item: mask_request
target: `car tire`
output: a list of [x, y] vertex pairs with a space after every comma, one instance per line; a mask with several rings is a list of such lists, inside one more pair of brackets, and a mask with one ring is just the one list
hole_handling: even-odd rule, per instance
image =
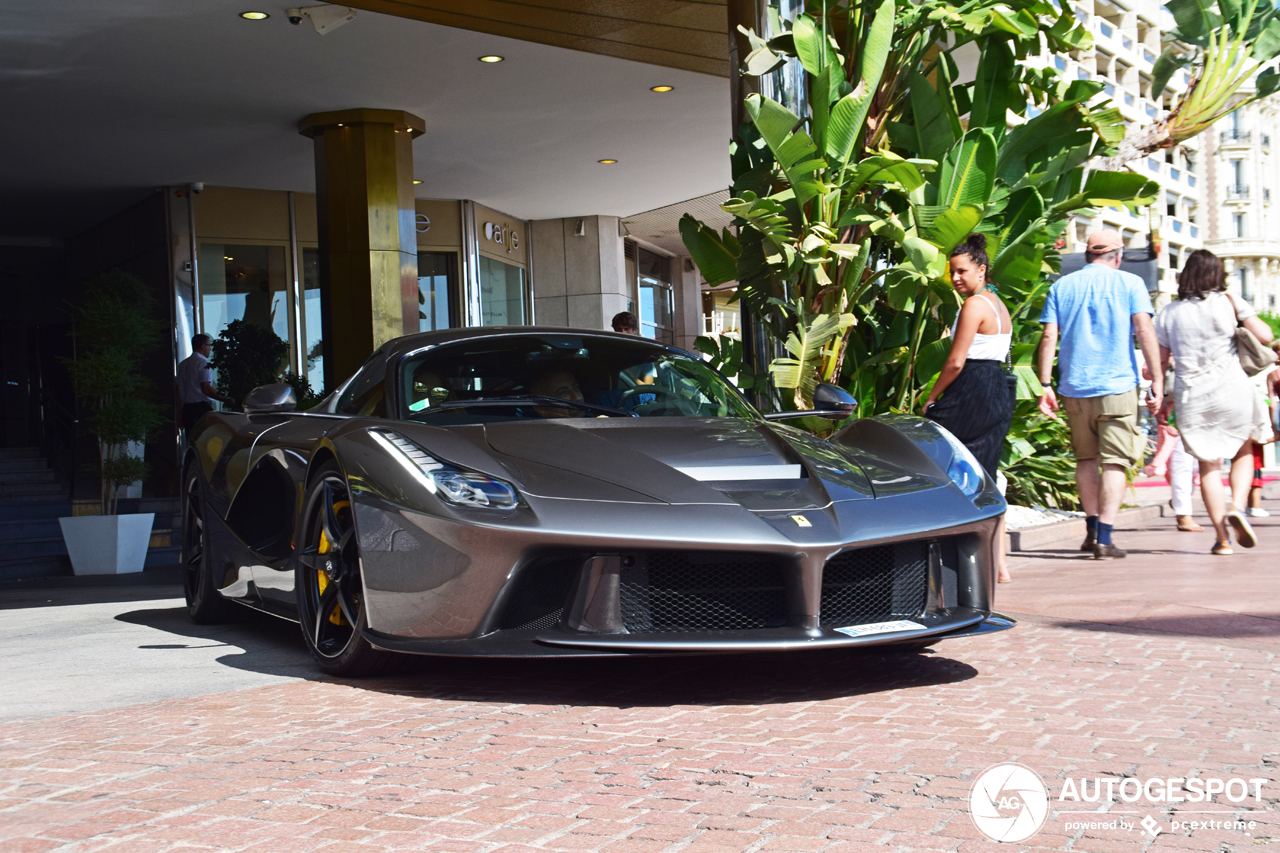
[[210, 552], [207, 531], [207, 511], [204, 486], [197, 462], [193, 461], [186, 466], [184, 477], [181, 553], [184, 572], [184, 593], [190, 618], [198, 624], [220, 624], [234, 619], [233, 604], [221, 595], [213, 579], [213, 560]]
[[305, 643], [320, 669], [327, 674], [344, 677], [361, 677], [385, 673], [398, 665], [401, 656], [374, 648], [362, 635], [368, 624], [354, 519], [346, 479], [336, 461], [330, 460], [317, 470], [308, 489], [300, 518], [295, 551], [295, 591], [297, 598], [297, 612]]

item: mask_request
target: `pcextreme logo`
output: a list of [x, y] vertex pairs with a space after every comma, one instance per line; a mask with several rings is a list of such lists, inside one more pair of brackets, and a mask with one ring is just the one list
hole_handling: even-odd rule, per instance
[[970, 809], [972, 818], [978, 830], [995, 842], [1020, 842], [1032, 836], [1043, 826], [1049, 811], [1049, 798], [1047, 788], [1038, 774], [1023, 765], [1015, 764], [998, 764], [979, 774], [970, 792]]

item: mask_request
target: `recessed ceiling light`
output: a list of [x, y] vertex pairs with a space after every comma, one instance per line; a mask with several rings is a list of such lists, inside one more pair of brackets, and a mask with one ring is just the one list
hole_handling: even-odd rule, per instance
[[240, 13], [239, 16], [244, 19], [257, 21], [258, 20], [264, 20], [270, 17], [269, 13], [258, 11], [246, 11]]
[[505, 57], [497, 55], [487, 55], [478, 57], [479, 61], [487, 63], [496, 63], [504, 61]]
[[660, 85], [658, 86], [651, 87], [650, 91], [657, 93], [664, 93], [668, 92], [673, 91], [674, 87], [669, 85]]
[[419, 185], [423, 183], [423, 181], [421, 180], [413, 180], [413, 184], [415, 185]]
[[601, 159], [598, 163], [607, 165], [611, 165], [619, 162], [615, 159]]

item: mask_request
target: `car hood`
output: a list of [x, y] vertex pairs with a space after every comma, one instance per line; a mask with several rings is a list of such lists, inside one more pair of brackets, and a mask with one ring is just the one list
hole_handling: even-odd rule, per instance
[[[938, 487], [938, 478], [845, 445], [829, 443], [798, 429], [765, 422], [724, 419], [611, 419], [579, 418], [532, 422], [507, 422], [485, 425], [482, 438], [490, 453], [519, 479], [524, 490], [543, 497], [580, 497], [581, 477], [613, 485], [642, 500], [674, 504], [728, 504], [758, 511], [819, 508], [837, 502], [870, 499]], [[555, 477], [557, 471], [579, 476]]]

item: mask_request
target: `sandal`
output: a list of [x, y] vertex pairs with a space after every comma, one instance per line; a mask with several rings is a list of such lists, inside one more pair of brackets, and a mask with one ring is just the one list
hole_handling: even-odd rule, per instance
[[1012, 582], [1012, 578], [1006, 570], [998, 576], [998, 583], [1008, 583]]
[[1233, 550], [1229, 540], [1219, 540], [1214, 546], [1210, 552], [1214, 555], [1233, 555]]
[[1233, 508], [1227, 515], [1226, 519], [1235, 531], [1238, 543], [1245, 548], [1253, 548], [1257, 542], [1256, 535], [1244, 514]]
[[1189, 515], [1176, 515], [1177, 525], [1177, 530], [1181, 532], [1201, 532], [1205, 529], [1194, 521], [1193, 517]]

